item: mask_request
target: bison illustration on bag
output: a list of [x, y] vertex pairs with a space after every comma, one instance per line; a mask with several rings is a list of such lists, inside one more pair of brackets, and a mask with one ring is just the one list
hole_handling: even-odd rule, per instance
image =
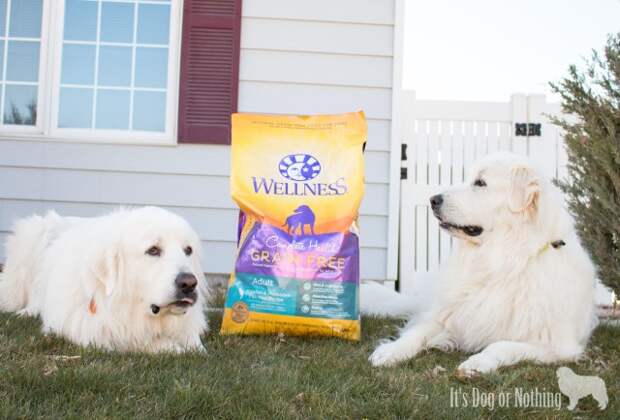
[[288, 216], [283, 226], [287, 226], [287, 233], [293, 235], [297, 234], [298, 229], [300, 235], [305, 235], [305, 226], [308, 225], [310, 229], [311, 234], [315, 235], [314, 229], [315, 217], [313, 212], [308, 205], [302, 205], [295, 209], [292, 215]]

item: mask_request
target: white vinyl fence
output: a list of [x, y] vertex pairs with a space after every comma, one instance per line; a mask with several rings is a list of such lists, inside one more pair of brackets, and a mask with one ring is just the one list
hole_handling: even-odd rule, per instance
[[462, 183], [472, 163], [477, 159], [489, 153], [507, 151], [530, 156], [549, 178], [563, 177], [565, 173], [566, 155], [558, 129], [550, 123], [546, 115], [557, 115], [560, 110], [559, 105], [546, 103], [544, 95], [512, 95], [510, 102], [480, 102], [416, 100], [414, 91], [405, 91], [403, 95], [404, 146], [406, 158], [402, 161], [400, 227], [400, 291], [406, 293], [411, 292], [414, 282], [425, 281], [438, 270], [439, 264], [447, 258], [452, 244], [451, 237], [440, 229], [430, 210], [429, 197], [451, 185]]

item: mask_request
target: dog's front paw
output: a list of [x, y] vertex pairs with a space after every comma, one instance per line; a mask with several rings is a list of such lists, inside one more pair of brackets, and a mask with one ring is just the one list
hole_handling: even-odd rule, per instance
[[377, 367], [382, 366], [391, 366], [397, 363], [406, 359], [402, 354], [399, 349], [399, 345], [395, 342], [387, 342], [378, 346], [369, 358], [369, 360], [373, 366]]
[[465, 361], [458, 366], [457, 371], [457, 375], [463, 377], [470, 378], [482, 374], [488, 373], [494, 371], [497, 367], [497, 363], [494, 359], [490, 358], [482, 353], [478, 353], [470, 357]]

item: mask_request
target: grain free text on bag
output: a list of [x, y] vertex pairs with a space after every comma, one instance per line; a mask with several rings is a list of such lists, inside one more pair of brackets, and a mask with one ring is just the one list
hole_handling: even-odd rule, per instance
[[231, 195], [240, 207], [237, 255], [234, 274], [230, 277], [221, 334], [259, 334], [284, 333], [294, 335], [330, 335], [356, 340], [360, 338], [359, 304], [359, 244], [357, 216], [364, 189], [363, 145], [366, 139], [366, 122], [362, 112], [337, 115], [307, 116], [280, 116], [237, 114], [232, 115], [232, 162]]

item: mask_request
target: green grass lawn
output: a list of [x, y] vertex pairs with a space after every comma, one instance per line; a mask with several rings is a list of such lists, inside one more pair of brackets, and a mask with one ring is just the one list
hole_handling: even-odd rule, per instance
[[372, 368], [366, 360], [377, 340], [395, 333], [398, 323], [379, 319], [363, 319], [361, 344], [335, 339], [276, 337], [250, 337], [222, 336], [218, 335], [221, 313], [214, 312], [210, 315], [212, 332], [204, 338], [208, 351], [204, 354], [167, 355], [120, 354], [80, 348], [58, 338], [42, 336], [38, 320], [0, 313], [0, 418], [110, 417], [265, 418], [464, 418], [490, 417], [570, 418], [574, 415], [587, 418], [600, 415], [604, 418], [617, 418], [620, 414], [620, 328], [606, 326], [598, 327], [585, 359], [579, 363], [567, 365], [580, 374], [599, 375], [606, 381], [610, 401], [607, 409], [600, 413], [592, 396], [582, 400], [573, 414], [565, 408], [568, 400], [563, 396], [561, 411], [550, 408], [497, 408], [498, 400], [493, 411], [485, 408], [450, 408], [450, 389], [470, 395], [474, 392], [513, 393], [515, 387], [521, 387], [525, 393], [535, 389], [558, 392], [555, 367], [526, 364], [502, 369], [497, 373], [467, 380], [457, 378], [454, 370], [467, 355], [460, 353], [447, 354], [436, 351], [424, 353], [414, 360], [392, 368]]

